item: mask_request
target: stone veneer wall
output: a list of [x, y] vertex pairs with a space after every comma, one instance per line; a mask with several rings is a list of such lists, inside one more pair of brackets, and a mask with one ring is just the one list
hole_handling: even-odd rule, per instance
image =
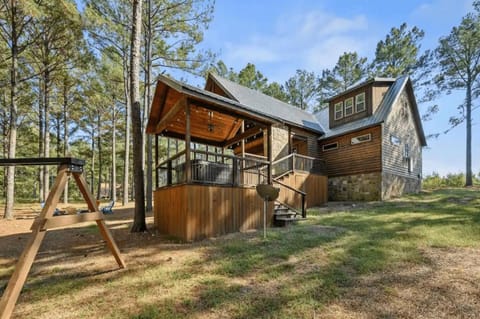
[[288, 127], [284, 126], [274, 125], [276, 126], [272, 126], [272, 160], [274, 161], [288, 155], [288, 144], [289, 138], [288, 131]]
[[398, 197], [410, 193], [419, 193], [421, 189], [421, 178], [417, 177], [411, 178], [400, 176], [394, 174], [383, 172], [382, 175], [382, 199], [389, 199], [393, 197]]
[[382, 172], [376, 172], [374, 173], [368, 173], [344, 176], [332, 177], [328, 177], [328, 200], [335, 201], [372, 201], [381, 200], [382, 182]]

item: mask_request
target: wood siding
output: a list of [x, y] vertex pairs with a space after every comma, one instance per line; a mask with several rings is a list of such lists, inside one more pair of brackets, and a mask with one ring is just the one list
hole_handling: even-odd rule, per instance
[[[380, 172], [382, 169], [382, 126], [380, 125], [374, 127], [361, 130], [348, 134], [323, 140], [319, 144], [319, 155], [318, 157], [326, 161], [327, 173], [328, 177], [375, 172]], [[351, 145], [351, 138], [371, 133], [371, 141], [353, 145]], [[333, 150], [323, 151], [321, 146], [328, 144], [338, 142], [338, 148]]]
[[[422, 149], [416, 126], [413, 117], [412, 104], [406, 92], [404, 90], [393, 106], [391, 111], [383, 127], [384, 132], [383, 147], [383, 172], [390, 173], [399, 176], [418, 179], [422, 172]], [[408, 162], [404, 157], [406, 143], [409, 145], [409, 150], [412, 163], [411, 172], [408, 171]], [[399, 139], [398, 145], [393, 144], [391, 138], [392, 134]]]
[[[279, 179], [284, 184], [302, 191], [306, 193], [306, 204], [307, 208], [315, 207], [326, 203], [328, 199], [328, 180], [327, 176], [324, 176], [299, 172], [294, 172]], [[301, 196], [298, 194], [284, 187], [280, 187], [279, 200], [293, 207], [301, 207]]]
[[[330, 129], [365, 117], [372, 115], [372, 85], [371, 84], [362, 87], [338, 97], [333, 100], [329, 102], [329, 121]], [[353, 96], [354, 110], [352, 115], [345, 117], [345, 114], [341, 119], [335, 120], [334, 105], [339, 102], [344, 101]], [[365, 99], [366, 107], [365, 111], [355, 113], [355, 96], [362, 93], [365, 93]]]
[[[263, 227], [263, 202], [256, 192], [255, 188], [229, 187], [197, 185], [180, 185], [172, 187], [159, 189], [154, 192], [154, 219], [156, 227], [161, 233], [170, 235], [186, 241], [191, 241], [223, 235], [229, 233], [259, 228]], [[273, 218], [273, 205], [269, 203], [267, 219], [270, 226]]]
[[390, 88], [391, 84], [383, 83], [374, 83], [373, 87], [372, 88], [372, 114], [375, 113], [375, 112], [382, 101], [384, 96], [388, 90]]

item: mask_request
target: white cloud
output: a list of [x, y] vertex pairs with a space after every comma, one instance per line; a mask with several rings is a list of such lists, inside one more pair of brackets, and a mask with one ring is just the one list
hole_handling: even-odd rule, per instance
[[[325, 68], [330, 68], [334, 66], [339, 56], [344, 52], [356, 51], [361, 55], [371, 50], [367, 46], [374, 42], [365, 34], [368, 29], [368, 22], [366, 16], [360, 15], [349, 17], [337, 16], [319, 11], [312, 11], [299, 14], [290, 14], [278, 18], [275, 30], [271, 34], [261, 33], [249, 36], [243, 43], [226, 43], [223, 58], [227, 64], [236, 68], [242, 68], [248, 61], [257, 64], [263, 64], [258, 68], [263, 71], [267, 69], [266, 65], [276, 68], [288, 69], [292, 75], [295, 69], [303, 68], [318, 72]], [[287, 79], [277, 79], [282, 82]], [[276, 72], [278, 74], [287, 72]]]

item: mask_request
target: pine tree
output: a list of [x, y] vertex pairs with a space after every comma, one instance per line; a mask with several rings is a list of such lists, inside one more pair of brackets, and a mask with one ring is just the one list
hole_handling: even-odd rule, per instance
[[460, 117], [453, 117], [450, 122], [454, 125], [465, 120], [466, 124], [466, 186], [472, 186], [473, 183], [472, 176], [472, 102], [480, 92], [480, 1], [474, 1], [474, 7], [475, 11], [466, 15], [462, 20], [459, 26], [454, 27], [448, 35], [440, 39], [439, 45], [435, 51], [435, 55], [438, 61], [438, 65], [440, 70], [435, 79], [436, 84], [440, 89], [449, 93], [453, 90], [465, 90], [465, 100], [460, 109], [461, 113]]

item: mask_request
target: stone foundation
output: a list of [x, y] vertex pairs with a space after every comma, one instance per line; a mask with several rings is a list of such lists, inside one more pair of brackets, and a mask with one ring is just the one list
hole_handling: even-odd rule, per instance
[[393, 197], [399, 197], [405, 194], [414, 193], [419, 193], [421, 189], [421, 179], [417, 177], [409, 178], [383, 172], [382, 175], [382, 199], [389, 199]]
[[381, 200], [382, 182], [382, 172], [377, 172], [375, 173], [371, 173], [351, 175], [347, 176], [331, 177], [328, 178], [328, 199], [331, 201], [372, 201]]

